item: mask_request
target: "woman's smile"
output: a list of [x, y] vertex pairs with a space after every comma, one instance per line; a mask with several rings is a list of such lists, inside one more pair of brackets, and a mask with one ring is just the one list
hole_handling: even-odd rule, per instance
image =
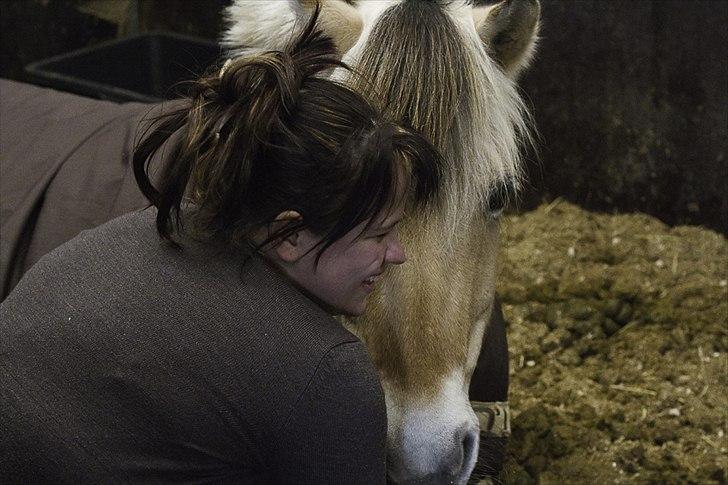
[[382, 273], [377, 273], [364, 280], [363, 285], [366, 291], [369, 293], [373, 291], [375, 283], [381, 274]]

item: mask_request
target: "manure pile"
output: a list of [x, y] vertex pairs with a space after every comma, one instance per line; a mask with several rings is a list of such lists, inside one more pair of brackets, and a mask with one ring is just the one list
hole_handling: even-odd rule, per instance
[[508, 460], [501, 478], [504, 483], [579, 484], [624, 483], [726, 483], [727, 452], [726, 417], [728, 410], [728, 273], [728, 241], [722, 235], [699, 227], [669, 227], [645, 214], [612, 215], [594, 214], [560, 200], [528, 213], [504, 218], [501, 263], [498, 285], [508, 326], [511, 373], [510, 401], [513, 418]]

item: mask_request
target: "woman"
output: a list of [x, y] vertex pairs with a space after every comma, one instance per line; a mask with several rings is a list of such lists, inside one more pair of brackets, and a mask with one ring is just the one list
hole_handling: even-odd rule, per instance
[[[332, 318], [331, 314], [361, 314], [367, 297], [385, 267], [406, 260], [394, 228], [407, 206], [431, 199], [438, 180], [436, 155], [421, 136], [386, 122], [357, 93], [317, 75], [339, 66], [331, 41], [315, 31], [316, 14], [290, 49], [232, 61], [220, 74], [200, 80], [188, 104], [155, 122], [134, 155], [137, 181], [154, 208], [120, 217], [65, 244], [34, 265], [0, 307], [0, 414], [3, 481], [18, 482], [86, 483], [91, 482], [384, 483], [386, 418], [382, 390], [364, 345]], [[175, 154], [154, 183], [147, 174], [150, 159], [167, 144]]]

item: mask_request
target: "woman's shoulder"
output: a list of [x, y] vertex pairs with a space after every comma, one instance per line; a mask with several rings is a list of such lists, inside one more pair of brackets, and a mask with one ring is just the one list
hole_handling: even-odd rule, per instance
[[387, 417], [384, 395], [377, 373], [363, 344], [358, 341], [343, 343], [333, 347], [324, 355], [307, 385], [291, 404], [289, 413], [285, 418], [270, 443], [269, 455], [274, 469], [278, 470], [278, 480], [282, 483], [385, 483]]
[[250, 349], [259, 349], [252, 353], [251, 359], [270, 360], [270, 366], [299, 370], [298, 376], [310, 375], [321, 356], [342, 343], [359, 342], [356, 338], [319, 306], [303, 294], [261, 257], [253, 256], [246, 260], [238, 255], [222, 252], [184, 241], [181, 249], [176, 249], [160, 241], [155, 224], [156, 211], [150, 209], [124, 215], [94, 229], [86, 231], [42, 258], [24, 277], [4, 303], [25, 309], [41, 305], [47, 315], [56, 312], [68, 313], [72, 306], [80, 318], [91, 319], [100, 316], [112, 324], [103, 328], [135, 328], [135, 332], [151, 339], [160, 334], [183, 341], [189, 356], [206, 352], [201, 336], [231, 357], [251, 355]]
[[[336, 382], [339, 390], [349, 399], [353, 399], [357, 402], [376, 402], [383, 398], [383, 393], [377, 370], [373, 363], [365, 346], [360, 340], [344, 342], [331, 347], [322, 358], [317, 373], [320, 381]], [[360, 399], [355, 399], [357, 394]]]
[[247, 307], [247, 320], [246, 331], [259, 332], [256, 339], [262, 339], [264, 344], [273, 346], [279, 350], [276, 358], [281, 365], [299, 369], [309, 368], [312, 373], [316, 365], [324, 364], [339, 356], [341, 345], [354, 346], [358, 352], [346, 355], [369, 359], [361, 342], [341, 324], [314, 302], [302, 293], [284, 276], [261, 257], [253, 256], [242, 269], [239, 280], [236, 285], [235, 295]]
[[116, 253], [121, 253], [131, 256], [147, 247], [151, 247], [158, 242], [154, 224], [155, 218], [155, 212], [152, 208], [125, 214], [94, 228], [82, 231], [73, 238], [43, 256], [31, 270], [39, 266], [57, 266], [65, 264], [72, 265], [75, 260], [81, 258], [85, 260], [87, 269], [94, 264], [94, 257], [100, 260], [113, 258]]

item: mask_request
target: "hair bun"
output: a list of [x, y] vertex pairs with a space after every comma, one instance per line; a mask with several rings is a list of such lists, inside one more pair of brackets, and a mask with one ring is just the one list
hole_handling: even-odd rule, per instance
[[[439, 179], [439, 161], [430, 144], [424, 139], [386, 122], [365, 98], [346, 85], [326, 78], [326, 71], [345, 66], [340, 60], [333, 41], [314, 28], [319, 9], [285, 50], [227, 60], [220, 70], [194, 82], [194, 92], [190, 103], [159, 119], [159, 123], [134, 151], [134, 172], [141, 190], [157, 208], [157, 227], [161, 237], [172, 242], [173, 232], [190, 229], [201, 237], [220, 241], [238, 248], [248, 247], [250, 234], [271, 222], [283, 211], [294, 210], [303, 216], [303, 223], [287, 224], [268, 238], [273, 241], [304, 227], [324, 236], [317, 257], [334, 242], [361, 223], [372, 220], [400, 198], [401, 177], [411, 178], [415, 184], [414, 194], [418, 201], [431, 200]], [[171, 162], [164, 165], [157, 188], [151, 184], [148, 174], [149, 162], [177, 130]], [[186, 229], [181, 224], [183, 217], [189, 224]], [[182, 214], [183, 205], [191, 211]]]

